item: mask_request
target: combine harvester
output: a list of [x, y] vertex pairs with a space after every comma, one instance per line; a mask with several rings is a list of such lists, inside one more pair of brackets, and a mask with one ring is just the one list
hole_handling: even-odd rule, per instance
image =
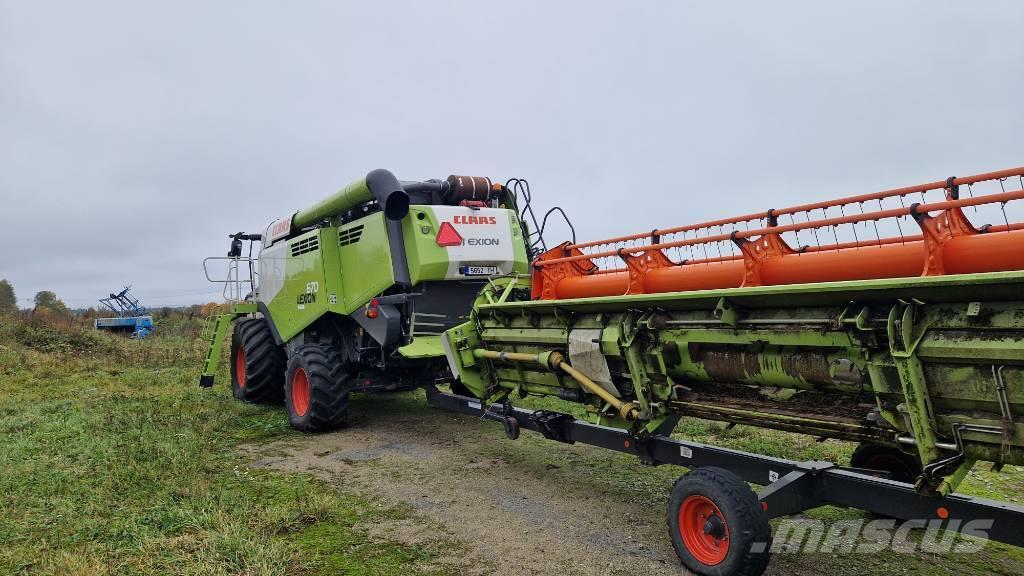
[[[207, 279], [211, 262], [227, 260], [226, 296], [237, 303], [207, 331], [211, 345], [201, 384], [212, 385], [221, 346], [236, 315], [252, 315], [234, 323], [231, 363], [233, 392], [237, 398], [258, 402], [286, 400], [292, 426], [309, 431], [333, 429], [346, 423], [349, 392], [405, 390], [449, 380], [441, 333], [468, 320], [475, 296], [492, 278], [529, 273], [523, 232], [514, 207], [515, 198], [501, 187], [496, 190], [486, 178], [452, 176], [445, 180], [401, 182], [386, 170], [375, 170], [322, 202], [271, 223], [263, 234], [233, 234], [228, 257], [206, 258]], [[261, 242], [258, 258], [251, 258], [253, 242]], [[242, 256], [245, 241], [249, 242], [248, 256]]]
[[[1024, 224], [1008, 218], [1007, 202], [1024, 199], [1024, 167], [598, 241], [563, 244], [536, 256], [527, 275], [524, 263], [532, 234], [509, 188], [477, 178], [402, 184], [374, 173], [320, 204], [272, 224], [265, 235], [253, 297], [220, 318], [202, 384], [211, 385], [220, 344], [234, 315], [252, 315], [236, 324], [231, 372], [236, 395], [250, 400], [285, 397], [294, 426], [308, 431], [343, 424], [349, 391], [426, 387], [430, 404], [500, 422], [511, 439], [527, 428], [555, 441], [586, 443], [636, 455], [646, 465], [673, 464], [691, 469], [672, 488], [667, 519], [672, 544], [684, 566], [701, 575], [758, 575], [767, 567], [771, 545], [770, 519], [829, 504], [857, 508], [899, 519], [942, 520], [947, 530], [971, 532], [972, 520], [992, 521], [983, 534], [992, 540], [1024, 546], [1024, 507], [953, 493], [976, 462], [1024, 465]], [[860, 443], [849, 466], [772, 458], [669, 437], [683, 416], [776, 429]], [[516, 408], [512, 402], [530, 395], [556, 397], [579, 405], [589, 418]], [[984, 212], [1002, 220], [991, 225], [973, 222]], [[433, 384], [450, 380], [453, 394], [439, 392]]]
[[130, 294], [131, 286], [126, 286], [120, 293], [111, 293], [108, 298], [103, 298], [98, 301], [113, 313], [115, 317], [99, 317], [95, 319], [95, 329], [127, 334], [131, 337], [140, 339], [144, 338], [154, 330], [152, 317], [148, 313], [148, 309], [141, 304], [139, 300]]

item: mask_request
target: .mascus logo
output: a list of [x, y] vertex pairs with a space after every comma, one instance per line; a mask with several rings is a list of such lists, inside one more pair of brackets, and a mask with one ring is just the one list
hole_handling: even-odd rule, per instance
[[453, 224], [483, 224], [490, 225], [497, 224], [497, 218], [494, 216], [467, 216], [457, 215], [453, 217]]

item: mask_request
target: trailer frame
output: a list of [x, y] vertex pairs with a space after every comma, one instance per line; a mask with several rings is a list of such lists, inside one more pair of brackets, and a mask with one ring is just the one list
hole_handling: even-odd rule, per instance
[[671, 422], [654, 434], [634, 435], [627, 430], [599, 425], [579, 420], [572, 415], [544, 410], [531, 411], [500, 403], [487, 404], [475, 398], [442, 392], [433, 386], [426, 388], [428, 406], [475, 416], [503, 423], [508, 438], [517, 439], [521, 429], [537, 432], [549, 439], [570, 444], [579, 443], [635, 455], [646, 465], [675, 465], [687, 468], [716, 467], [730, 471], [746, 482], [762, 486], [756, 497], [769, 519], [795, 514], [828, 504], [862, 510], [898, 520], [941, 520], [943, 529], [959, 532], [972, 520], [992, 520], [987, 536], [989, 540], [1024, 548], [1024, 506], [955, 493], [945, 496], [919, 494], [913, 485], [885, 478], [882, 472], [844, 467], [825, 461], [797, 461], [761, 455], [668, 437], [676, 422]]

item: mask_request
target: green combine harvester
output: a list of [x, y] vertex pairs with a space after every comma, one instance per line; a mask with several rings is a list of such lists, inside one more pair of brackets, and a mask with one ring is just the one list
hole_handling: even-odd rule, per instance
[[[305, 431], [331, 430], [346, 423], [349, 393], [407, 390], [444, 381], [446, 364], [441, 338], [444, 331], [468, 320], [475, 295], [493, 278], [528, 274], [525, 233], [516, 214], [515, 200], [504, 187], [495, 188], [486, 178], [452, 176], [443, 181], [401, 182], [386, 170], [375, 170], [322, 202], [271, 223], [263, 234], [234, 234], [227, 259], [231, 266], [226, 285], [237, 301], [229, 314], [218, 316], [201, 384], [212, 385], [221, 346], [235, 317], [231, 347], [231, 386], [237, 399], [255, 402], [286, 402], [292, 426]], [[258, 259], [251, 258], [252, 242], [261, 241]], [[249, 257], [241, 258], [244, 241], [250, 242]]]
[[[649, 465], [672, 464], [691, 469], [673, 487], [667, 519], [671, 541], [683, 565], [700, 575], [758, 575], [767, 566], [772, 541], [769, 519], [832, 503], [904, 519], [939, 519], [949, 531], [966, 531], [972, 520], [991, 521], [983, 533], [990, 539], [1024, 546], [1024, 508], [955, 494], [955, 489], [978, 460], [997, 468], [1024, 463], [1024, 225], [1007, 218], [1007, 204], [1024, 198], [1024, 190], [1007, 190], [1006, 182], [1023, 182], [1021, 168], [768, 211], [728, 219], [540, 250], [543, 228], [511, 187], [474, 176], [406, 183], [379, 169], [322, 202], [272, 223], [263, 234], [233, 234], [226, 293], [234, 302], [230, 312], [217, 317], [201, 385], [211, 386], [224, 340], [233, 324], [231, 371], [234, 396], [251, 402], [285, 401], [293, 427], [311, 432], [344, 425], [350, 393], [426, 388], [430, 405], [498, 421], [513, 440], [526, 428], [555, 441], [588, 443], [636, 455]], [[703, 445], [669, 436], [682, 416], [782, 430], [860, 443], [848, 468], [825, 462], [797, 462]], [[585, 420], [561, 412], [524, 410], [513, 403], [528, 396], [552, 396], [577, 405]], [[1002, 222], [976, 223], [978, 210], [994, 207]], [[984, 185], [998, 185], [998, 192], [980, 194]], [[262, 243], [257, 259], [251, 256], [254, 241]]]

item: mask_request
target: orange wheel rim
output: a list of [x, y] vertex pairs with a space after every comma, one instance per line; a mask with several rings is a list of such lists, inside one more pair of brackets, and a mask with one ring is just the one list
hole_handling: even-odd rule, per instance
[[309, 386], [307, 374], [304, 369], [300, 368], [295, 371], [292, 379], [291, 392], [292, 403], [296, 414], [299, 416], [305, 416], [308, 410], [309, 404]]
[[707, 497], [699, 495], [691, 495], [684, 500], [679, 509], [678, 520], [680, 535], [686, 548], [697, 561], [705, 565], [712, 566], [721, 563], [727, 556], [729, 549], [729, 531], [727, 523], [719, 508]]
[[239, 388], [245, 388], [246, 384], [246, 365], [244, 348], [239, 348], [237, 352], [235, 363], [236, 373], [236, 377]]

